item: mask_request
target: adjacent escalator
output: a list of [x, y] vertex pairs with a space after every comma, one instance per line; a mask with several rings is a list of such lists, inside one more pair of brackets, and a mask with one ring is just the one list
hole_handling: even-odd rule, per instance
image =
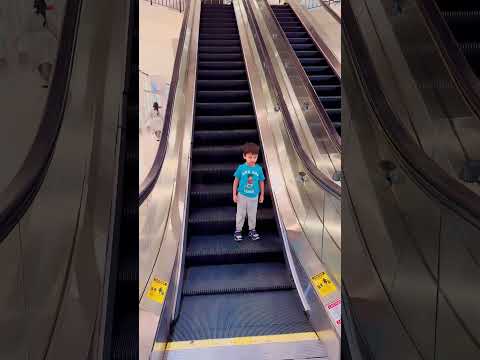
[[319, 100], [339, 135], [341, 136], [341, 83], [339, 78], [330, 65], [323, 54], [312, 39], [299, 19], [291, 7], [287, 4], [283, 5], [272, 5], [271, 7], [276, 18], [307, 75], [317, 95]]
[[[179, 312], [170, 335], [170, 342], [306, 332], [313, 330], [305, 315], [291, 276], [286, 266], [271, 199], [267, 190], [264, 204], [259, 205], [257, 217], [257, 230], [262, 237], [256, 242], [246, 238], [241, 242], [235, 242], [233, 237], [236, 210], [232, 198], [233, 174], [237, 166], [243, 162], [241, 146], [246, 142], [260, 142], [243, 54], [233, 5], [201, 5], [196, 96], [192, 154], [187, 241], [181, 302]], [[262, 154], [258, 160], [262, 166]]]
[[455, 1], [445, 0], [435, 0], [443, 16], [459, 46], [476, 75], [480, 78], [480, 34], [478, 30], [480, 26], [480, 2], [468, 0], [459, 0]]

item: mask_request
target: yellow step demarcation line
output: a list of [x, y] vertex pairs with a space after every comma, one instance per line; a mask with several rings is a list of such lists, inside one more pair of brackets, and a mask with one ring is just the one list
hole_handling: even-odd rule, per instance
[[274, 343], [280, 343], [304, 341], [320, 340], [315, 332], [304, 332], [302, 333], [294, 333], [273, 335], [227, 338], [211, 339], [184, 341], [180, 341], [168, 342], [165, 348], [165, 343], [155, 343], [153, 351], [164, 351], [181, 350], [205, 348], [228, 346], [235, 346], [252, 345]]

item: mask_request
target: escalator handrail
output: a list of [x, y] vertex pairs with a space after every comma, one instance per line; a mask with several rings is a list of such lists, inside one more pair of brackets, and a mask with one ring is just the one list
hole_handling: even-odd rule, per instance
[[4, 240], [23, 216], [35, 198], [44, 180], [52, 159], [62, 124], [69, 92], [70, 78], [74, 60], [79, 19], [83, 0], [68, 0], [66, 4], [60, 39], [56, 57], [55, 66], [45, 107], [37, 133], [22, 165], [6, 188], [0, 194], [0, 243]]
[[252, 10], [250, 2], [247, 0], [243, 0], [248, 18], [252, 20], [255, 28], [251, 30], [257, 34], [257, 41], [259, 44], [260, 55], [262, 56], [262, 62], [266, 68], [267, 78], [271, 79], [274, 95], [280, 105], [287, 130], [297, 153], [309, 174], [316, 184], [320, 186], [337, 199], [341, 199], [341, 187], [317, 168], [303, 148], [302, 143], [293, 122], [284, 99], [281, 95], [280, 85], [274, 73], [272, 61], [267, 52], [267, 48], [263, 38], [260, 35], [260, 29]]
[[139, 198], [139, 205], [141, 205], [151, 192], [160, 174], [167, 151], [169, 136], [171, 125], [178, 82], [180, 74], [181, 55], [183, 50], [186, 34], [187, 24], [191, 1], [187, 0], [185, 7], [180, 35], [176, 53], [170, 88], [163, 125], [162, 134], [154, 161], [147, 175], [140, 185]]
[[441, 54], [454, 81], [477, 118], [480, 119], [480, 81], [473, 71], [469, 63], [449, 27], [440, 10], [435, 2], [431, 0], [417, 0], [417, 4], [420, 10], [435, 43]]
[[387, 141], [405, 169], [422, 191], [428, 194], [448, 209], [461, 217], [480, 230], [480, 201], [479, 196], [452, 178], [421, 150], [396, 117], [390, 105], [381, 90], [379, 79], [374, 69], [368, 52], [349, 2], [345, 2], [343, 9], [342, 34], [345, 39], [346, 47], [352, 55], [355, 71], [370, 103], [370, 107], [375, 113], [375, 118]]
[[[272, 9], [267, 0], [263, 1], [267, 4], [266, 8], [276, 25], [277, 29], [281, 35], [283, 40], [288, 46], [287, 46], [290, 51], [290, 56], [294, 59], [292, 64], [295, 68], [297, 74], [299, 74], [312, 102], [316, 109], [318, 114], [320, 114], [321, 122], [330, 140], [334, 145], [336, 150], [341, 154], [341, 139], [334, 127], [332, 122], [329, 117], [319, 99], [308, 76], [295, 53], [295, 52], [281, 26]], [[322, 50], [320, 47], [315, 41], [311, 35], [310, 35], [315, 44], [323, 54]], [[301, 19], [291, 6], [292, 11], [294, 11], [300, 22]], [[340, 76], [335, 69], [332, 69], [336, 75], [340, 78]], [[302, 24], [307, 32], [310, 33], [303, 23]]]

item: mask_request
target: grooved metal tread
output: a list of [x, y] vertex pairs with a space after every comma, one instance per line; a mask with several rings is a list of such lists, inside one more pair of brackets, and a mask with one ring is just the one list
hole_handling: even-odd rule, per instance
[[[190, 224], [201, 223], [211, 223], [228, 222], [235, 221], [236, 212], [236, 208], [232, 205], [233, 206], [228, 206], [212, 208], [195, 208], [190, 210], [189, 222]], [[273, 209], [269, 208], [261, 208], [260, 205], [257, 211], [257, 222], [264, 220], [274, 220], [274, 214]]]
[[207, 235], [194, 235], [190, 236], [187, 248], [186, 255], [187, 261], [195, 258], [207, 256], [219, 256], [221, 257], [229, 255], [249, 255], [269, 253], [270, 254], [275, 253], [281, 255], [282, 253], [282, 246], [281, 241], [276, 234], [266, 233], [261, 235], [261, 239], [257, 241], [244, 240], [241, 242], [234, 242], [232, 233], [227, 234]]
[[188, 296], [183, 297], [179, 316], [171, 335], [171, 341], [181, 341], [197, 339], [209, 339], [267, 335], [306, 332], [312, 331], [312, 327], [307, 320], [295, 290], [235, 294]]
[[183, 295], [218, 294], [264, 291], [287, 290], [293, 289], [294, 285], [292, 280], [286, 270], [284, 263], [270, 262], [251, 264], [231, 264], [203, 266], [195, 266], [186, 268], [183, 289]]

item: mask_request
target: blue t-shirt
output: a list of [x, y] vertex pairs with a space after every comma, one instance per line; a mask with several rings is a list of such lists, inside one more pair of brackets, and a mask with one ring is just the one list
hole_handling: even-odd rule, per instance
[[257, 164], [253, 166], [248, 166], [246, 162], [238, 167], [234, 174], [235, 177], [239, 179], [238, 193], [248, 197], [254, 198], [259, 196], [260, 190], [259, 182], [265, 179], [261, 166]]

